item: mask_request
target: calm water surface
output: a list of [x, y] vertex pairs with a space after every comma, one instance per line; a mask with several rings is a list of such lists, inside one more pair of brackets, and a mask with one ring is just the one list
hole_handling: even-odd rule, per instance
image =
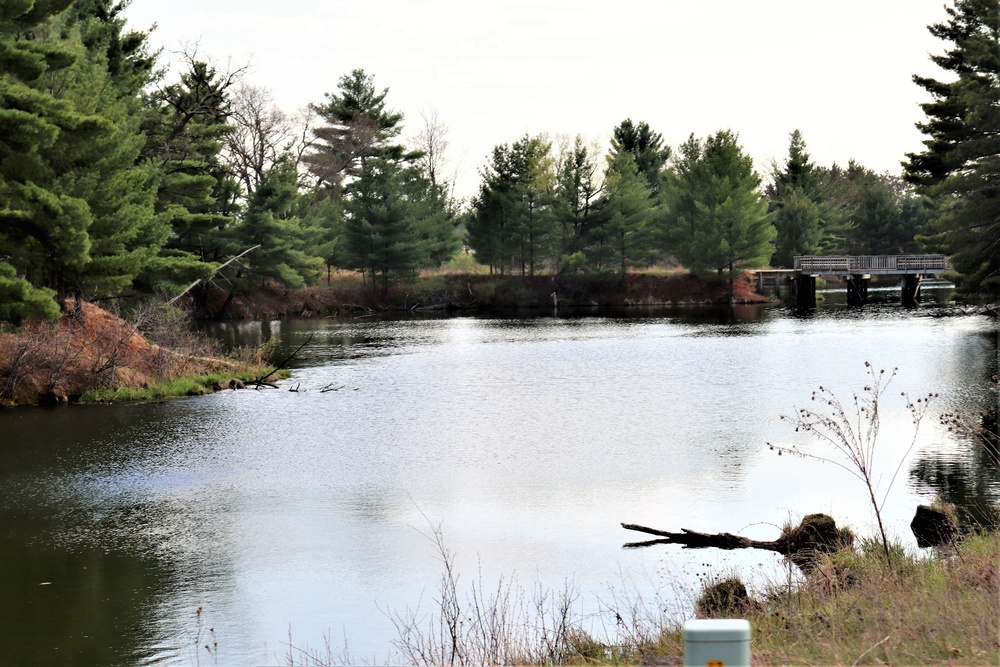
[[[0, 663], [30, 665], [282, 665], [291, 644], [300, 648], [347, 650], [356, 662], [383, 662], [392, 650], [394, 614], [431, 612], [442, 567], [429, 535], [439, 526], [464, 584], [515, 576], [524, 588], [576, 589], [576, 610], [600, 631], [629, 598], [682, 615], [699, 576], [739, 569], [782, 577], [781, 560], [767, 553], [621, 547], [643, 536], [620, 529], [620, 522], [774, 538], [782, 521], [824, 511], [864, 533], [873, 530], [860, 483], [835, 466], [774, 455], [765, 443], [796, 443], [794, 431], [780, 420], [822, 383], [844, 396], [866, 384], [864, 361], [900, 372], [893, 386], [915, 395], [939, 391], [941, 409], [992, 406], [983, 386], [997, 370], [996, 324], [981, 317], [937, 317], [938, 311], [872, 307], [860, 313], [831, 306], [807, 318], [774, 307], [664, 312], [638, 317], [562, 317], [281, 322], [222, 327], [220, 337], [277, 337], [285, 350], [313, 338], [280, 390], [230, 392], [152, 405], [31, 409], [0, 412]], [[928, 418], [885, 503], [891, 531], [915, 548], [907, 526], [916, 505], [942, 493], [962, 502], [997, 500], [1000, 476]], [[909, 416], [893, 390], [883, 420], [879, 454], [884, 489], [913, 437]]]

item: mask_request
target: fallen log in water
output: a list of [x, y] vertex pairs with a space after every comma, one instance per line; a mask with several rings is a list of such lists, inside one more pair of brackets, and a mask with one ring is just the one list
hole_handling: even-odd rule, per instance
[[670, 532], [633, 524], [621, 523], [623, 528], [656, 536], [659, 539], [624, 544], [624, 548], [634, 548], [665, 544], [678, 544], [685, 548], [716, 548], [729, 550], [751, 548], [773, 551], [787, 556], [800, 567], [807, 567], [821, 554], [834, 552], [853, 543], [854, 535], [848, 528], [838, 528], [833, 518], [823, 514], [810, 514], [803, 518], [798, 526], [785, 528], [777, 540], [761, 541], [727, 533], [710, 534], [682, 528], [680, 532]]

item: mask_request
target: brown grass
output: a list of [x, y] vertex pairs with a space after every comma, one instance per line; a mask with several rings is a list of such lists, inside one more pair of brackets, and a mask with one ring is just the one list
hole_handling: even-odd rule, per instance
[[[176, 321], [172, 326], [148, 309], [138, 312], [137, 322], [131, 323], [91, 303], [81, 303], [78, 309], [67, 303], [67, 313], [54, 322], [28, 321], [20, 330], [0, 329], [0, 404], [13, 405], [71, 402], [77, 400], [87, 391], [113, 388], [145, 389], [155, 384], [185, 376], [240, 372], [247, 369], [231, 361], [211, 356], [214, 351], [204, 338], [194, 335]], [[160, 335], [170, 346], [152, 343], [142, 335], [143, 331], [150, 335]]]
[[759, 608], [751, 608], [746, 615], [753, 628], [754, 664], [875, 665], [1000, 665], [1000, 535], [972, 537], [959, 547], [921, 559], [895, 548], [894, 570], [887, 567], [880, 542], [871, 539], [860, 549], [843, 551], [829, 558], [792, 590], [777, 585]]
[[[792, 567], [787, 581], [773, 583], [762, 595], [740, 602], [738, 610], [717, 610], [714, 617], [747, 618], [752, 628], [751, 648], [753, 665], [1000, 665], [1000, 533], [973, 536], [950, 548], [918, 556], [893, 545], [894, 570], [887, 567], [881, 542], [875, 538], [828, 556], [806, 576]], [[400, 636], [394, 644], [409, 665], [569, 664], [684, 665], [683, 622], [694, 610], [682, 610], [680, 618], [671, 617], [663, 606], [646, 600], [615, 600], [600, 617], [581, 617], [574, 609], [575, 591], [527, 593], [510, 578], [491, 586], [477, 578], [465, 595], [459, 589], [451, 552], [444, 547], [439, 529], [431, 536], [440, 552], [444, 569], [433, 609], [390, 614]], [[353, 664], [349, 657], [295, 650], [301, 659], [287, 663], [325, 666]], [[613, 643], [600, 625], [615, 629]]]

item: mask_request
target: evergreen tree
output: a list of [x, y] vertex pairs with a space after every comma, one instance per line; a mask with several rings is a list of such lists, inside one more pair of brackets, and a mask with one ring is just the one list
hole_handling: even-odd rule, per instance
[[789, 151], [784, 170], [775, 172], [775, 184], [778, 190], [777, 194], [780, 196], [782, 189], [799, 188], [806, 196], [815, 197], [818, 184], [815, 169], [815, 164], [811, 161], [804, 138], [800, 130], [796, 129], [790, 134]]
[[518, 191], [521, 215], [515, 219], [515, 231], [517, 242], [517, 255], [522, 275], [527, 273], [533, 276], [537, 267], [548, 263], [551, 258], [557, 238], [555, 223], [551, 208], [551, 196], [553, 188], [553, 163], [551, 157], [551, 143], [540, 136], [526, 136], [513, 144], [513, 155], [518, 176]]
[[817, 254], [821, 248], [825, 218], [830, 216], [819, 202], [818, 180], [815, 168], [806, 149], [806, 144], [799, 129], [791, 133], [788, 157], [783, 170], [774, 169], [773, 182], [768, 190], [771, 211], [774, 215], [774, 223], [777, 233], [775, 254], [771, 261], [778, 266], [791, 267], [795, 256]]
[[997, 130], [1000, 122], [1000, 0], [956, 0], [953, 7], [945, 7], [949, 20], [928, 27], [932, 34], [947, 43], [945, 53], [930, 57], [933, 62], [950, 74], [947, 82], [915, 75], [914, 81], [932, 95], [932, 100], [921, 105], [928, 119], [917, 126], [927, 137], [924, 151], [907, 155], [904, 165], [907, 180], [917, 185], [921, 194], [929, 195], [939, 202], [933, 232], [928, 241], [934, 247], [950, 254], [953, 266], [962, 274], [958, 289], [965, 293], [1000, 294], [1000, 254], [996, 250], [1000, 237], [1000, 141]]
[[333, 268], [337, 266], [346, 266], [349, 262], [344, 258], [343, 243], [344, 204], [341, 199], [325, 196], [319, 189], [315, 188], [303, 194], [301, 202], [303, 226], [314, 254], [323, 259], [326, 266], [327, 284], [331, 282]]
[[407, 152], [403, 145], [392, 142], [401, 132], [402, 113], [386, 109], [385, 99], [389, 88], [378, 91], [374, 83], [374, 77], [357, 68], [349, 74], [341, 77], [337, 92], [326, 94], [327, 103], [311, 107], [326, 124], [314, 129], [315, 140], [312, 151], [303, 158], [321, 185], [339, 192], [347, 179], [360, 177], [366, 159], [376, 157], [391, 161], [413, 161], [420, 154]]
[[703, 141], [692, 136], [681, 147], [681, 156], [667, 177], [665, 188], [665, 237], [668, 243], [667, 249], [675, 254], [684, 266], [696, 274], [714, 270], [721, 276], [726, 271], [732, 280], [737, 269], [765, 266], [774, 252], [775, 228], [760, 190], [760, 178], [753, 168], [752, 159], [742, 151], [731, 131], [721, 131]]
[[457, 230], [458, 213], [447, 195], [447, 184], [434, 182], [425, 165], [414, 165], [404, 169], [404, 181], [406, 198], [413, 204], [415, 218], [418, 220], [418, 233], [427, 253], [428, 266], [439, 266], [451, 260], [461, 248], [461, 239]]
[[153, 214], [157, 182], [155, 171], [148, 165], [137, 164], [144, 141], [140, 128], [143, 88], [153, 77], [153, 57], [148, 53], [145, 34], [128, 31], [122, 14], [123, 5], [107, 0], [84, 0], [76, 3], [71, 12], [64, 13], [57, 25], [61, 42], [79, 52], [75, 63], [58, 74], [60, 97], [71, 102], [76, 109], [102, 117], [108, 122], [107, 131], [91, 133], [79, 142], [62, 142], [58, 161], [63, 167], [58, 181], [60, 189], [87, 202], [93, 220], [87, 232], [91, 243], [89, 262], [66, 277], [74, 292], [100, 296], [113, 296], [127, 288], [166, 241], [170, 228]]
[[261, 286], [269, 282], [287, 289], [301, 289], [316, 281], [323, 263], [311, 241], [310, 231], [299, 216], [303, 209], [298, 188], [298, 173], [291, 159], [285, 156], [267, 171], [258, 187], [251, 195], [239, 224], [234, 227], [232, 233], [234, 244], [230, 246], [230, 254], [234, 255], [259, 245], [242, 263], [241, 277], [254, 277]]
[[478, 262], [490, 268], [490, 273], [505, 274], [512, 264], [514, 240], [514, 221], [520, 202], [516, 195], [516, 177], [509, 145], [497, 145], [493, 150], [491, 161], [481, 173], [482, 179], [477, 196], [473, 198], [467, 224], [468, 245], [474, 251]]
[[627, 152], [609, 154], [601, 207], [606, 222], [602, 226], [605, 237], [609, 242], [604, 246], [608, 259], [602, 258], [601, 264], [617, 264], [620, 280], [624, 283], [628, 267], [648, 265], [654, 252], [651, 222], [654, 206], [646, 175], [641, 173], [631, 154]]
[[620, 153], [625, 152], [632, 156], [639, 171], [645, 176], [651, 195], [655, 196], [660, 190], [662, 172], [671, 155], [671, 148], [664, 144], [661, 134], [653, 131], [645, 120], [636, 124], [629, 118], [617, 125], [613, 131], [611, 152], [613, 159]]
[[68, 100], [58, 99], [44, 80], [73, 66], [75, 55], [59, 41], [39, 37], [52, 29], [52, 19], [68, 5], [69, 1], [35, 2], [26, 1], [0, 3], [0, 179], [0, 291], [4, 303], [0, 317], [15, 322], [29, 316], [53, 317], [58, 314], [56, 292], [66, 295], [69, 275], [87, 265], [91, 245], [88, 230], [93, 220], [85, 200], [62, 191], [58, 182], [60, 170], [56, 160], [65, 142], [83, 141], [89, 135], [107, 132], [110, 127], [101, 118], [78, 111]]
[[802, 188], [794, 187], [786, 191], [780, 203], [773, 210], [776, 235], [775, 253], [771, 260], [772, 265], [783, 267], [792, 267], [796, 256], [817, 254], [821, 252], [823, 237], [823, 220], [820, 206], [803, 192]]
[[852, 160], [845, 170], [837, 166], [817, 169], [823, 210], [829, 212], [827, 220], [835, 220], [835, 224], [825, 223], [824, 248], [832, 254], [868, 255], [909, 253], [921, 250], [917, 236], [925, 232], [929, 209], [918, 196], [897, 177], [877, 174]]
[[345, 267], [360, 271], [370, 277], [375, 295], [385, 299], [391, 281], [413, 278], [418, 270], [431, 264], [428, 240], [422, 235], [422, 229], [427, 210], [421, 202], [412, 199], [414, 171], [402, 168], [396, 161], [378, 157], [364, 160], [360, 177], [347, 186], [343, 235], [342, 260]]
[[572, 144], [561, 149], [555, 165], [555, 189], [552, 201], [554, 219], [561, 229], [560, 269], [573, 265], [581, 266], [585, 263], [570, 258], [583, 259], [589, 233], [600, 217], [598, 202], [603, 186], [600, 169], [595, 151], [586, 145], [581, 136], [577, 134]]
[[473, 201], [468, 231], [470, 245], [475, 251], [479, 262], [502, 274], [515, 270], [533, 274], [537, 266], [549, 262], [558, 242], [558, 224], [553, 214], [551, 203], [554, 186], [554, 174], [550, 143], [541, 137], [526, 135], [513, 144], [494, 147], [492, 160], [484, 172], [479, 194]]
[[175, 291], [196, 279], [208, 280], [213, 274], [215, 265], [224, 259], [228, 227], [238, 212], [239, 185], [220, 158], [225, 139], [233, 131], [229, 121], [229, 91], [238, 80], [239, 72], [223, 74], [207, 63], [190, 58], [187, 71], [182, 74], [179, 82], [162, 87], [151, 96], [143, 124], [147, 136], [142, 156], [159, 174], [156, 213], [171, 229], [165, 248], [149, 262], [142, 278], [146, 288], [164, 287]]

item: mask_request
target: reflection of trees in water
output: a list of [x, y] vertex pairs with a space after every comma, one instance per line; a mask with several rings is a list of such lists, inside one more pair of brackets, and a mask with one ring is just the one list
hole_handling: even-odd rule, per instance
[[911, 478], [922, 490], [934, 492], [940, 500], [956, 505], [962, 525], [974, 527], [1000, 526], [1000, 515], [996, 506], [1000, 501], [1000, 471], [995, 460], [977, 452], [982, 448], [977, 448], [966, 460], [927, 457], [919, 459], [910, 473]]
[[943, 422], [966, 443], [965, 455], [929, 456], [921, 457], [910, 472], [910, 477], [921, 490], [934, 492], [942, 501], [956, 505], [961, 523], [973, 527], [1000, 527], [1000, 389], [997, 382], [998, 372], [998, 331], [989, 333], [994, 352], [985, 369], [987, 376], [983, 380], [986, 409], [962, 408], [943, 417]]

